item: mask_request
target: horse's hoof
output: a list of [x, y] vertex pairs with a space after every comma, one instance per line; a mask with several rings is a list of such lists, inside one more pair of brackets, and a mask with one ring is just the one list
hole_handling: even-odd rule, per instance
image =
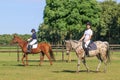
[[25, 65], [28, 66], [28, 64]]
[[102, 71], [105, 73], [106, 73], [106, 70]]
[[87, 70], [88, 74], [90, 71], [91, 70]]
[[96, 70], [96, 72], [101, 72], [98, 70]]
[[42, 66], [40, 63], [39, 66]]
[[76, 73], [79, 73], [79, 71], [76, 71]]

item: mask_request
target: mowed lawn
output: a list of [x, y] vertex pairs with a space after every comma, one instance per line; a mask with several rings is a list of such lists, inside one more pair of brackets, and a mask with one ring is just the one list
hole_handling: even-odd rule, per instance
[[[107, 67], [107, 72], [105, 73], [101, 71], [103, 71], [104, 64], [102, 64], [100, 70], [101, 72], [97, 72], [95, 71], [98, 63], [98, 61], [96, 57], [87, 58], [87, 63], [91, 71], [88, 73], [82, 63], [81, 66], [81, 71], [78, 73], [76, 73], [77, 66], [77, 58], [75, 54], [76, 53], [72, 53], [71, 58], [72, 56], [72, 62], [68, 63], [66, 61], [62, 61], [61, 58], [61, 53], [55, 53], [55, 56], [57, 60], [55, 63], [54, 61], [52, 67], [49, 63], [49, 62], [45, 56], [45, 60], [42, 65], [43, 66], [38, 66], [39, 62], [39, 54], [33, 55], [29, 55], [29, 66], [23, 67], [21, 61], [17, 63], [16, 57], [17, 59], [17, 55], [14, 53], [0, 53], [0, 80], [120, 80], [120, 52], [115, 52], [111, 54], [111, 63], [109, 63]], [[21, 52], [20, 58], [22, 57], [22, 53]], [[66, 55], [65, 58], [66, 60]]]

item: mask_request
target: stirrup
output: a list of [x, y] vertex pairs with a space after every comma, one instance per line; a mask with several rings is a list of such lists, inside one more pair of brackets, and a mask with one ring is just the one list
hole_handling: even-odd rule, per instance
[[27, 50], [27, 53], [31, 53], [31, 50]]
[[89, 53], [84, 56], [90, 57]]

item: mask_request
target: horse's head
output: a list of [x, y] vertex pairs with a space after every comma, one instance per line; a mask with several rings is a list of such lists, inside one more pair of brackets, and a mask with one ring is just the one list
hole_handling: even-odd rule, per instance
[[72, 49], [73, 47], [73, 49], [77, 49], [78, 47], [82, 46], [82, 41], [72, 40], [65, 40], [66, 48], [66, 53], [69, 54]]
[[71, 52], [70, 51], [72, 48], [71, 44], [69, 40], [65, 40], [66, 53], [67, 55]]
[[14, 36], [12, 40], [12, 43], [18, 43], [22, 41], [21, 38], [15, 35]]
[[15, 34], [12, 40], [12, 43], [17, 43], [18, 41], [17, 36]]
[[75, 49], [79, 47], [80, 46], [82, 46], [82, 41], [72, 40], [70, 40], [70, 43], [73, 49]]

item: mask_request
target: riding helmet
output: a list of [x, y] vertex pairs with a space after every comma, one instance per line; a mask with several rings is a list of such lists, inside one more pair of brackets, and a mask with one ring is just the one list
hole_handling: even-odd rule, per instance
[[37, 30], [33, 29], [30, 31], [33, 32], [33, 31], [36, 32], [36, 31]]
[[89, 22], [87, 22], [86, 25], [90, 25], [91, 27], [91, 23]]

